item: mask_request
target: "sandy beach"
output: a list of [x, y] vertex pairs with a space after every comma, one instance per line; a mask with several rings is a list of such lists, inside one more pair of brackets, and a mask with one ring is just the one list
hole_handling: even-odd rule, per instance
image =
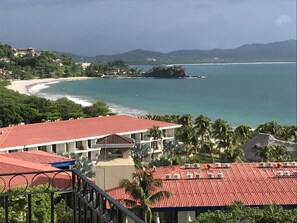
[[29, 95], [31, 94], [29, 90], [32, 86], [43, 83], [48, 83], [60, 81], [65, 81], [80, 80], [84, 80], [92, 78], [90, 77], [70, 77], [68, 78], [55, 78], [41, 79], [23, 80], [12, 80], [10, 85], [7, 86], [7, 88], [13, 90], [22, 94], [26, 94]]

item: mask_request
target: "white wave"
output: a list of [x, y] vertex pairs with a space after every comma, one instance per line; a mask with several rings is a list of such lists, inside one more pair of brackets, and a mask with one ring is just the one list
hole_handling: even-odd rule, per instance
[[28, 88], [29, 93], [31, 94], [35, 94], [42, 90], [51, 87], [48, 85], [59, 83], [59, 81], [52, 81], [54, 82], [42, 83], [34, 85], [32, 85], [32, 86]]
[[45, 84], [38, 84], [36, 85], [31, 86], [33, 87], [28, 88], [29, 93], [31, 94], [35, 94], [44, 89], [48, 88], [49, 86]]
[[137, 109], [135, 109], [131, 108], [116, 104], [108, 103], [107, 104], [108, 106], [111, 111], [118, 114], [125, 115], [138, 116], [142, 116], [148, 114], [148, 112], [143, 110]]
[[78, 98], [71, 96], [67, 95], [66, 97], [67, 99], [72, 101], [78, 104], [81, 104], [83, 106], [91, 106], [92, 104], [92, 103], [86, 100], [79, 98]]

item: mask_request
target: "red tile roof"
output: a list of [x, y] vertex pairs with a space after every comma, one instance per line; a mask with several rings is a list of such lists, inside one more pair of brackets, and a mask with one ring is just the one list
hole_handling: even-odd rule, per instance
[[42, 151], [25, 151], [27, 152], [22, 152], [4, 153], [0, 152], [0, 159], [3, 157], [7, 157], [19, 160], [31, 162], [35, 163], [46, 164], [59, 162], [70, 161], [73, 159], [68, 158], [58, 155], [49, 153]]
[[60, 141], [79, 139], [102, 136], [115, 133], [118, 134], [122, 134], [129, 132], [144, 131], [154, 126], [158, 126], [161, 128], [171, 128], [180, 127], [180, 125], [157, 121], [144, 119], [122, 115], [118, 115], [116, 116], [111, 116], [81, 119], [52, 122], [32, 124], [11, 126], [10, 127], [0, 128], [0, 148], [21, 147], [28, 145], [42, 144]]
[[[29, 172], [52, 171], [58, 171], [59, 169], [53, 167], [48, 164], [44, 164], [41, 162], [45, 161], [45, 157], [48, 157], [48, 160], [58, 160], [57, 157], [51, 157], [52, 154], [47, 155], [37, 155], [40, 151], [36, 152], [19, 152], [8, 154], [0, 153], [0, 186], [1, 190], [6, 190], [12, 187], [17, 186], [26, 185], [31, 186], [29, 185], [45, 184], [50, 182], [52, 184], [54, 181], [54, 185], [60, 187], [64, 187], [70, 183], [71, 179], [71, 175], [64, 173], [60, 173], [56, 174], [56, 172], [52, 173], [44, 174], [32, 174], [20, 175], [13, 177], [19, 173]], [[29, 154], [34, 155], [29, 159]], [[20, 159], [23, 154], [24, 160]], [[13, 174], [8, 176], [2, 174]], [[10, 155], [16, 156], [13, 159]], [[40, 160], [36, 160], [39, 156]], [[66, 158], [64, 159], [71, 160]]]
[[[292, 176], [293, 171], [297, 171], [297, 167], [286, 167], [276, 168], [274, 163], [274, 168], [260, 168], [258, 163], [232, 163], [230, 168], [216, 168], [212, 166], [209, 170], [206, 164], [201, 164], [200, 169], [187, 169], [181, 166], [157, 167], [153, 177], [163, 179], [163, 190], [168, 190], [171, 194], [170, 198], [162, 200], [153, 205], [152, 208], [192, 208], [194, 209], [206, 207], [220, 207], [228, 205], [235, 201], [241, 201], [246, 205], [250, 206], [257, 205], [259, 206], [274, 203], [281, 205], [297, 205], [297, 176]], [[116, 199], [126, 198], [128, 197], [122, 188], [115, 188], [107, 191], [110, 195]], [[276, 177], [277, 171], [290, 171], [291, 177]], [[165, 174], [169, 174], [173, 177], [174, 174], [180, 174], [180, 179], [175, 179], [165, 180]], [[213, 173], [216, 178], [209, 179], [207, 176], [208, 173]], [[201, 173], [200, 179], [195, 178], [195, 173]], [[189, 173], [193, 174], [193, 179], [186, 178]], [[218, 173], [221, 173], [225, 176], [222, 178], [218, 178]]]

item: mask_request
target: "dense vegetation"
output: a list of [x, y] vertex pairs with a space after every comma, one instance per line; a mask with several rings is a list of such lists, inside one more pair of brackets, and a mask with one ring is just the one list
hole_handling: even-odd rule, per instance
[[[224, 162], [240, 162], [244, 161], [244, 155], [242, 147], [247, 141], [259, 133], [267, 133], [273, 135], [275, 138], [286, 141], [297, 142], [297, 125], [288, 126], [284, 125], [282, 126], [273, 121], [259, 125], [254, 131], [250, 126], [242, 125], [232, 128], [226, 120], [218, 119], [213, 121], [205, 115], [201, 115], [194, 119], [191, 115], [166, 115], [162, 116], [156, 115], [146, 115], [144, 118], [181, 124], [182, 126], [176, 133], [176, 142], [164, 142], [164, 154], [158, 159], [152, 161], [150, 165], [161, 166], [182, 164], [188, 162], [192, 163], [199, 162], [213, 162], [217, 161]], [[292, 160], [290, 153], [284, 146], [270, 146], [255, 148], [255, 153], [264, 161], [287, 161]], [[142, 151], [148, 150], [145, 146], [140, 147], [138, 144], [133, 150], [133, 156], [138, 165], [145, 157]], [[155, 133], [154, 136], [155, 139], [160, 139], [162, 135]]]
[[71, 118], [88, 117], [95, 117], [101, 115], [103, 116], [112, 114], [107, 105], [103, 102], [97, 102], [90, 106], [84, 107], [71, 101], [66, 98], [62, 98], [54, 101], [39, 97], [20, 94], [11, 90], [6, 89], [5, 86], [9, 82], [0, 82], [0, 127], [4, 127], [12, 124], [27, 123], [35, 123], [48, 121], [61, 120], [66, 120]]
[[0, 69], [5, 70], [0, 77], [0, 79], [21, 79], [44, 78], [54, 78], [65, 77], [84, 76], [82, 67], [76, 64], [72, 58], [65, 56], [59, 56], [51, 52], [43, 51], [37, 53], [20, 56], [15, 56], [14, 54], [15, 52], [10, 45], [4, 45], [0, 44], [0, 60]]
[[151, 70], [144, 74], [144, 77], [148, 77], [163, 78], [182, 78], [187, 77], [187, 75], [184, 68], [182, 66], [178, 65], [171, 65], [166, 66], [158, 65], [159, 66], [154, 66]]
[[99, 62], [92, 64], [85, 69], [83, 69], [82, 64], [75, 61], [75, 60], [68, 56], [62, 55], [47, 51], [42, 51], [33, 53], [29, 53], [26, 55], [17, 55], [14, 49], [10, 45], [0, 43], [0, 80], [17, 79], [26, 80], [36, 78], [63, 78], [80, 76], [97, 77], [115, 77], [119, 76], [130, 77], [140, 76], [144, 73], [141, 69], [135, 68], [129, 68], [128, 64], [122, 60], [117, 60], [106, 63], [101, 63]]
[[116, 60], [111, 62], [105, 63], [95, 63], [86, 68], [85, 75], [89, 77], [100, 77], [111, 78], [120, 76], [121, 77], [142, 77], [143, 72], [144, 73], [142, 69], [134, 68], [129, 68], [129, 66], [125, 61], [121, 60]]
[[275, 205], [271, 205], [267, 206], [262, 209], [257, 208], [245, 207], [240, 202], [236, 202], [231, 205], [225, 210], [210, 211], [206, 212], [200, 214], [195, 221], [191, 221], [194, 223], [219, 223], [217, 222], [224, 223], [239, 223], [243, 222], [250, 223], [297, 223], [297, 209], [285, 209], [280, 206]]

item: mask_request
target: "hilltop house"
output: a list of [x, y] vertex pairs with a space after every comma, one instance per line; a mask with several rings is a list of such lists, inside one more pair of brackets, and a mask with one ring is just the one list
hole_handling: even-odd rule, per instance
[[[158, 201], [155, 204], [151, 205], [154, 221], [158, 223], [168, 222], [175, 223], [186, 223], [195, 219], [201, 211], [221, 209], [235, 201], [241, 201], [246, 206], [256, 206], [260, 207], [270, 204], [275, 204], [290, 207], [297, 207], [297, 192], [296, 188], [297, 182], [297, 162], [286, 162], [282, 163], [239, 163], [191, 164], [187, 164], [180, 166], [174, 166], [158, 167], [150, 170], [153, 174], [154, 178], [161, 179], [163, 183], [163, 190], [169, 191], [171, 194], [169, 198]], [[123, 188], [116, 187], [108, 190], [106, 192], [116, 199], [132, 199], [125, 192]]]
[[153, 152], [156, 154], [162, 152], [163, 146], [162, 140], [174, 140], [175, 130], [181, 126], [181, 125], [139, 118], [123, 115], [115, 115], [117, 116], [112, 116], [89, 118], [51, 122], [19, 125], [13, 125], [8, 127], [0, 128], [0, 151], [5, 152], [32, 151], [37, 151], [39, 150], [51, 153], [63, 154], [64, 153], [75, 153], [87, 157], [92, 160], [96, 160], [103, 145], [97, 145], [97, 140], [109, 135], [115, 134], [133, 139], [133, 143], [147, 143], [151, 144], [154, 140], [147, 135], [147, 131], [154, 126], [158, 126], [163, 133], [163, 138], [158, 141], [158, 148]]
[[35, 53], [35, 49], [33, 48], [18, 48], [13, 50], [15, 51], [14, 55], [17, 56], [21, 56], [21, 57], [25, 55], [34, 55]]

